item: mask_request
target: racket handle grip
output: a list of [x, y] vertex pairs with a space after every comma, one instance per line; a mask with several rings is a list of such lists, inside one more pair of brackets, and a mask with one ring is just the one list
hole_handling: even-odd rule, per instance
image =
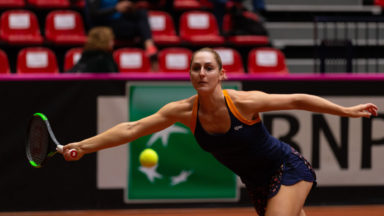
[[[72, 158], [76, 158], [78, 154], [78, 153], [75, 149], [71, 149], [70, 151], [69, 149], [69, 153]], [[61, 153], [63, 153], [63, 145], [57, 145], [57, 150]]]

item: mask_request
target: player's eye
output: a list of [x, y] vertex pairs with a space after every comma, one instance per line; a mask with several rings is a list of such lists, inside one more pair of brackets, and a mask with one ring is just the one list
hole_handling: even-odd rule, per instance
[[193, 71], [195, 72], [199, 70], [199, 68], [197, 67], [193, 67], [192, 70]]
[[213, 71], [215, 69], [214, 66], [210, 65], [206, 65], [205, 68], [206, 71], [209, 72]]
[[195, 72], [200, 70], [200, 66], [198, 65], [193, 65], [191, 68], [191, 70]]

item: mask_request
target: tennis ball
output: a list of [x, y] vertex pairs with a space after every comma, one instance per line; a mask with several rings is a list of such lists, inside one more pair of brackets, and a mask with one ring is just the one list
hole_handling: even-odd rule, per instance
[[151, 167], [155, 166], [158, 162], [158, 157], [157, 152], [150, 148], [147, 148], [142, 151], [139, 156], [139, 160], [140, 162], [143, 167]]

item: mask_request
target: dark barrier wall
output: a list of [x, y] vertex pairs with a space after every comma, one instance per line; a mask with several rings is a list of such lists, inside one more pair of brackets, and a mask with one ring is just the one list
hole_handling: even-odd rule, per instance
[[[48, 116], [57, 138], [62, 144], [83, 139], [96, 134], [97, 96], [102, 95], [125, 95], [125, 87], [129, 77], [107, 77], [95, 79], [91, 77], [75, 77], [68, 77], [51, 79], [44, 77], [40, 80], [25, 78], [6, 78], [0, 81], [1, 110], [0, 139], [0, 211], [48, 210], [65, 209], [93, 209], [151, 207], [170, 206], [171, 204], [142, 205], [136, 204], [123, 204], [123, 190], [98, 190], [96, 186], [96, 154], [88, 155], [78, 162], [66, 162], [59, 156], [54, 157], [46, 167], [39, 169], [35, 169], [30, 166], [25, 156], [25, 149], [26, 126], [31, 115], [36, 112], [43, 112]], [[247, 79], [239, 77], [231, 79], [241, 81], [244, 90], [260, 90], [271, 93], [306, 93], [324, 96], [346, 95], [355, 96], [384, 96], [383, 77], [363, 79], [323, 78], [313, 79], [291, 78], [259, 78]], [[311, 205], [324, 204], [365, 204], [384, 203], [384, 185], [365, 187], [361, 186], [329, 187], [320, 187], [314, 190], [307, 201]], [[228, 205], [249, 205], [247, 196], [243, 190], [239, 203], [233, 203]], [[168, 79], [171, 80], [188, 80], [185, 76]], [[213, 206], [209, 204], [177, 204], [187, 206], [201, 205]], [[143, 77], [138, 80], [152, 80]]]
[[26, 82], [0, 82], [2, 120], [0, 142], [2, 146], [1, 150], [0, 163], [1, 168], [0, 189], [1, 210], [69, 209], [90, 208], [98, 207], [101, 200], [109, 200], [103, 194], [96, 190], [95, 174], [95, 154], [90, 155], [77, 163], [65, 163], [61, 157], [55, 157], [46, 167], [39, 169], [32, 169], [25, 157], [25, 149], [26, 126], [31, 115], [36, 112], [42, 112], [49, 116], [50, 121], [58, 140], [64, 144], [91, 136], [96, 133], [96, 96], [101, 95], [120, 95], [125, 94], [125, 82], [95, 81], [28, 81]]

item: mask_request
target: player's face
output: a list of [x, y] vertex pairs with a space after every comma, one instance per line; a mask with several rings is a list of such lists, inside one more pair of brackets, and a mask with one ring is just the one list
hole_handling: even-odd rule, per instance
[[195, 89], [199, 91], [202, 90], [211, 90], [215, 88], [222, 83], [220, 81], [224, 79], [223, 71], [219, 69], [219, 66], [213, 54], [207, 51], [203, 51], [195, 54], [194, 58], [191, 64], [190, 75], [191, 81]]

